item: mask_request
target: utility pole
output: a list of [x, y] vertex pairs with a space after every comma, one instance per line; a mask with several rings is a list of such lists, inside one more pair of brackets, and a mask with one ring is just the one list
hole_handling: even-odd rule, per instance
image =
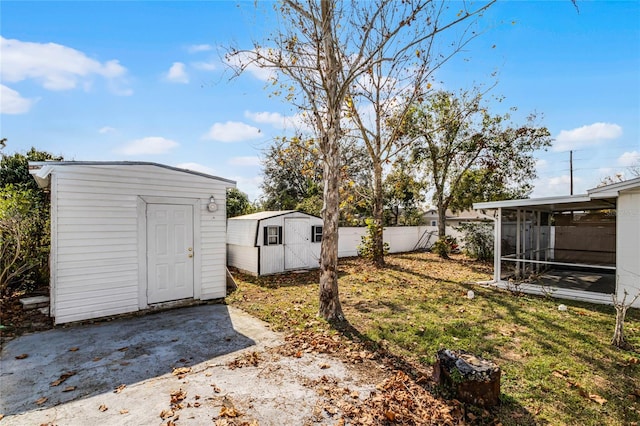
[[570, 195], [573, 195], [573, 154], [572, 156], [573, 152], [574, 151], [570, 150]]

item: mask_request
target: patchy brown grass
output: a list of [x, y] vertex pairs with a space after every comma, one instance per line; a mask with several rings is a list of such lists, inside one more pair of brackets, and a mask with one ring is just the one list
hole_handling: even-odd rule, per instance
[[[470, 261], [463, 256], [455, 256], [450, 260], [443, 260], [429, 253], [388, 255], [386, 268], [376, 269], [363, 260], [355, 258], [341, 260], [339, 285], [343, 309], [350, 325], [338, 332], [316, 317], [318, 306], [318, 271], [257, 278], [236, 273], [239, 289], [228, 298], [228, 302], [270, 323], [273, 329], [296, 335], [341, 335], [344, 339], [364, 345], [375, 354], [378, 362], [390, 363], [394, 368], [403, 370], [419, 380], [421, 371], [428, 371], [439, 348], [463, 349], [494, 360], [503, 370], [501, 405], [491, 411], [491, 421], [481, 412], [473, 417], [473, 408], [467, 407], [467, 418], [486, 424], [496, 421], [506, 425], [548, 424], [603, 425], [626, 425], [640, 422], [640, 369], [638, 352], [618, 350], [610, 345], [615, 319], [613, 307], [562, 300], [569, 309], [565, 312], [558, 311], [559, 300], [518, 295], [472, 284], [477, 281], [490, 279], [491, 266]], [[640, 312], [629, 310], [625, 330], [631, 343], [640, 348]], [[476, 297], [470, 301], [465, 295], [472, 288]], [[430, 389], [437, 397], [437, 389]]]

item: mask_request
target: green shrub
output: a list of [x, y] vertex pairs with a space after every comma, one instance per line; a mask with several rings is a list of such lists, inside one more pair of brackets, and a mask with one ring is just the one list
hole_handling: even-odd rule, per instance
[[[375, 236], [376, 232], [381, 232], [381, 227], [377, 226], [372, 219], [366, 219], [365, 222], [367, 226], [367, 232], [361, 238], [361, 244], [357, 248], [358, 256], [369, 259], [374, 259], [376, 253], [375, 240]], [[382, 249], [384, 255], [388, 254], [389, 250], [389, 244], [385, 242]]]
[[459, 247], [457, 241], [454, 237], [446, 235], [448, 236], [443, 237], [436, 241], [432, 247], [431, 246], [431, 251], [436, 254], [443, 258], [448, 258], [449, 254], [459, 252]]
[[494, 255], [494, 245], [493, 226], [488, 223], [467, 223], [455, 228], [455, 229], [463, 233], [462, 239], [465, 244], [465, 251], [467, 255], [477, 260], [484, 261], [492, 260]]
[[29, 292], [39, 287], [47, 285], [49, 273], [48, 260], [50, 240], [49, 227], [49, 204], [39, 191], [15, 185], [10, 184], [0, 189], [0, 293], [19, 291]]

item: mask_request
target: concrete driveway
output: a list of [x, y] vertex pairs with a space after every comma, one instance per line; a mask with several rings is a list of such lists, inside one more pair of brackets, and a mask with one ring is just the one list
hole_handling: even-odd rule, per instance
[[282, 336], [269, 330], [264, 323], [236, 309], [223, 305], [203, 305], [150, 314], [145, 316], [52, 330], [20, 337], [8, 343], [2, 351], [0, 373], [0, 412], [2, 425], [48, 424], [77, 425], [167, 424], [171, 420], [186, 424], [209, 424], [218, 419], [233, 422], [264, 425], [334, 424], [337, 418], [318, 408], [321, 397], [312, 384], [328, 378], [366, 397], [376, 386], [368, 383], [335, 358], [306, 353], [301, 357], [283, 357], [268, 349], [283, 343]]

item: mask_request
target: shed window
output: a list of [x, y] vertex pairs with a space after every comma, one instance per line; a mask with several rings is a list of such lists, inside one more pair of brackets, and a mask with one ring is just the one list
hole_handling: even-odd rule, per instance
[[431, 226], [437, 226], [437, 224], [436, 220], [431, 220]]
[[312, 226], [312, 230], [311, 241], [314, 242], [321, 242], [322, 238], [323, 226]]
[[274, 245], [278, 245], [282, 244], [282, 226], [266, 226], [264, 229], [264, 246]]

